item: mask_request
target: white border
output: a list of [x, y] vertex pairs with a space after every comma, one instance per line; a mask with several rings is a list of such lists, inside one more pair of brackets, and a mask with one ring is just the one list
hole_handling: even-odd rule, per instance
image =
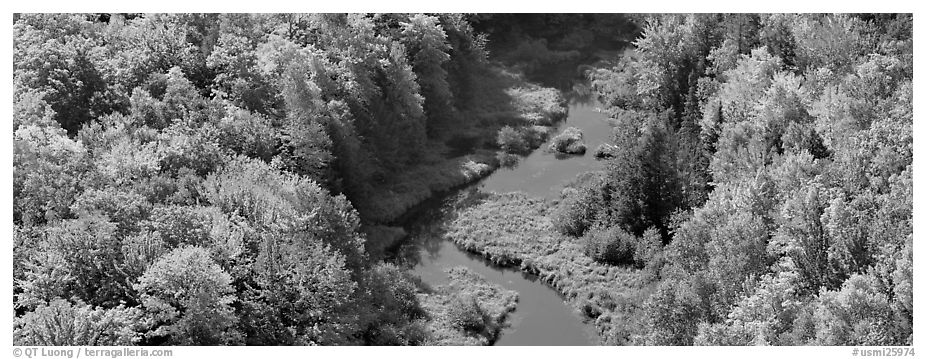
[[[647, 1], [643, 2], [617, 1], [505, 2], [489, 0], [471, 0], [448, 2], [438, 0], [366, 1], [262, 1], [233, 3], [214, 1], [165, 0], [141, 3], [108, 0], [104, 1], [17, 2], [2, 5], [11, 8], [7, 13], [7, 26], [3, 27], [5, 45], [3, 49], [9, 62], [12, 58], [12, 12], [91, 12], [102, 9], [118, 12], [495, 12], [612, 12], [635, 13], [685, 12], [914, 12], [914, 40], [923, 36], [919, 22], [920, 6], [913, 1], [819, 1], [791, 0], [764, 2]], [[347, 358], [360, 357], [433, 358], [438, 355], [443, 359], [484, 357], [519, 358], [575, 357], [602, 358], [630, 357], [739, 358], [852, 358], [851, 347], [490, 347], [428, 347], [406, 348], [374, 347], [324, 347], [302, 348], [280, 347], [174, 347], [174, 358], [200, 358], [213, 357], [236, 358], [276, 357], [293, 358]], [[8, 259], [12, 258], [12, 133], [7, 120], [7, 130], [3, 131], [0, 152], [6, 161], [7, 172], [1, 179], [6, 190], [2, 195], [6, 204], [0, 210], [5, 218], [2, 245]], [[924, 132], [919, 103], [924, 88], [920, 81], [914, 80], [914, 168], [924, 168], [919, 139]], [[922, 209], [924, 188], [918, 171], [914, 175], [914, 222], [924, 218]], [[923, 296], [918, 294], [924, 272], [914, 261], [914, 307], [925, 308]], [[4, 99], [2, 107], [8, 117], [12, 114], [12, 84], [3, 85]], [[3, 327], [2, 343], [6, 344], [4, 349], [0, 348], [0, 357], [6, 357], [4, 350], [11, 350], [12, 324]], [[12, 290], [12, 260], [5, 266], [2, 281]], [[914, 45], [914, 68], [921, 68], [923, 56], [922, 46]], [[926, 355], [926, 347], [920, 345], [922, 335], [914, 335], [914, 347], [922, 351], [919, 356]], [[8, 297], [3, 305], [11, 324], [12, 320], [12, 300]], [[914, 332], [918, 334], [923, 327], [921, 315], [914, 315]], [[914, 238], [923, 238], [922, 225], [914, 224]], [[12, 66], [7, 65], [2, 70], [8, 81], [12, 79]], [[917, 243], [914, 257], [919, 258], [922, 251]]]

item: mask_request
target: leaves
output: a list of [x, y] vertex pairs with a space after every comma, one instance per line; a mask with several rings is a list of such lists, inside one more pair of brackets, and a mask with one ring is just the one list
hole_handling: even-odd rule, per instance
[[173, 345], [210, 345], [234, 343], [235, 337], [233, 326], [237, 320], [230, 305], [235, 301], [234, 291], [230, 285], [232, 278], [214, 263], [206, 250], [200, 247], [180, 247], [165, 255], [152, 264], [139, 279], [134, 288], [140, 293], [142, 304], [146, 310], [160, 326], [148, 336], [165, 336]]

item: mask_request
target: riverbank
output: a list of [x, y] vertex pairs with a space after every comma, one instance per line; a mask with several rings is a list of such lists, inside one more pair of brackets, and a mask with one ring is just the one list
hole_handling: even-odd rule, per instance
[[518, 293], [487, 282], [485, 278], [465, 267], [454, 267], [446, 270], [449, 282], [432, 290], [417, 294], [423, 309], [428, 313], [429, 319], [425, 326], [431, 339], [426, 345], [490, 345], [496, 341], [505, 325], [509, 314], [517, 308]]
[[[611, 332], [623, 330], [621, 325], [630, 321], [617, 306], [627, 307], [638, 301], [611, 293], [629, 293], [625, 289], [634, 285], [613, 286], [633, 280], [637, 273], [595, 264], [586, 256], [579, 244], [561, 243], [566, 239], [555, 236], [551, 222], [546, 216], [548, 203], [536, 198], [553, 198], [576, 173], [596, 170], [601, 163], [590, 156], [561, 157], [547, 151], [534, 151], [510, 168], [500, 168], [478, 184], [466, 186], [418, 205], [399, 220], [405, 228], [395, 234], [409, 237], [391, 258], [407, 267], [425, 283], [440, 283], [446, 277], [443, 268], [463, 265], [477, 271], [491, 281], [518, 292], [521, 300], [510, 324], [498, 341], [497, 345], [581, 345], [622, 342], [613, 340]], [[597, 103], [572, 96], [566, 122], [589, 132], [590, 144], [594, 146], [608, 141], [610, 127], [605, 116], [597, 111]], [[530, 194], [492, 195], [483, 192], [509, 192], [510, 188]], [[583, 272], [580, 279], [573, 278], [573, 272]]]
[[409, 210], [438, 194], [479, 181], [504, 165], [500, 160], [506, 158], [498, 140], [500, 131], [504, 128], [515, 128], [525, 143], [529, 143], [528, 152], [539, 147], [542, 142], [529, 138], [537, 133], [546, 133], [567, 116], [566, 101], [558, 90], [526, 81], [523, 75], [509, 71], [497, 64], [485, 74], [484, 86], [495, 88], [496, 98], [484, 98], [482, 105], [469, 111], [463, 115], [471, 118], [458, 128], [446, 131], [453, 134], [431, 142], [417, 165], [407, 169], [374, 186], [366, 197], [354, 199], [353, 203], [363, 218], [368, 239], [367, 251], [376, 256], [402, 239], [405, 233], [396, 225]]
[[603, 344], [627, 344], [641, 317], [636, 314], [641, 308], [643, 300], [652, 289], [648, 275], [642, 271], [627, 267], [605, 265], [595, 262], [584, 253], [580, 240], [560, 235], [554, 230], [550, 216], [557, 203], [528, 197], [524, 194], [515, 192], [502, 194], [478, 194], [457, 198], [457, 216], [447, 224], [445, 237], [466, 250], [482, 255], [499, 265], [519, 267], [523, 271], [534, 274], [564, 295], [570, 305], [580, 310], [585, 317], [594, 323]]

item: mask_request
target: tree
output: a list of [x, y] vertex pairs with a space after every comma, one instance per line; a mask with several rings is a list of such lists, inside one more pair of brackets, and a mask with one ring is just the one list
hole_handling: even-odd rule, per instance
[[[148, 81], [152, 74], [165, 73], [176, 65], [185, 74], [201, 74], [205, 67], [205, 58], [195, 44], [188, 42], [187, 35], [190, 28], [181, 15], [175, 14], [153, 14], [148, 16], [141, 16], [130, 19], [120, 16], [113, 18], [103, 35], [107, 45], [102, 52], [107, 60], [102, 66], [112, 79], [113, 85], [126, 93]], [[208, 75], [201, 82], [208, 81]]]
[[702, 299], [692, 290], [692, 283], [670, 280], [660, 284], [652, 295], [645, 301], [643, 310], [644, 320], [644, 334], [635, 340], [641, 344], [648, 345], [691, 345], [698, 330], [698, 325], [701, 315]]
[[72, 285], [68, 289], [69, 293], [95, 306], [114, 307], [121, 302], [133, 303], [133, 291], [127, 280], [127, 274], [124, 270], [120, 239], [116, 234], [116, 225], [103, 215], [94, 214], [89, 216], [64, 221], [47, 229], [48, 250], [56, 252], [63, 260], [63, 267], [73, 279]]
[[711, 240], [707, 245], [707, 253], [709, 260], [706, 268], [709, 274], [709, 278], [715, 283], [718, 289], [711, 299], [712, 308], [716, 308], [715, 317], [723, 317], [728, 309], [744, 293], [744, 288], [755, 282], [761, 275], [765, 274], [770, 262], [766, 250], [766, 245], [768, 241], [768, 231], [762, 219], [748, 212], [730, 213], [718, 227], [710, 231]]
[[135, 308], [127, 308], [120, 306], [112, 309], [95, 308], [78, 301], [75, 305], [63, 299], [55, 299], [14, 320], [14, 345], [27, 346], [119, 346], [136, 344], [140, 338], [135, 330], [140, 320], [140, 311]]
[[906, 336], [900, 336], [892, 317], [888, 297], [875, 284], [871, 278], [863, 275], [855, 275], [844, 282], [839, 291], [822, 291], [814, 314], [817, 329], [816, 337], [821, 345], [888, 345], [900, 343], [906, 340]]
[[675, 161], [672, 135], [666, 124], [666, 119], [649, 116], [637, 127], [631, 123], [623, 123], [614, 130], [614, 142], [621, 150], [608, 163], [606, 186], [608, 206], [606, 214], [601, 214], [608, 225], [618, 225], [636, 236], [642, 235], [647, 228], [654, 226], [662, 233], [664, 238], [668, 238], [668, 220], [670, 215], [681, 203], [681, 190], [674, 167]]
[[159, 259], [146, 270], [135, 286], [141, 297], [142, 304], [155, 322], [156, 328], [151, 332], [146, 334], [150, 339], [161, 338], [174, 345], [204, 345], [231, 344], [240, 340], [234, 328], [237, 319], [231, 305], [236, 299], [231, 285], [231, 277], [215, 264], [205, 249], [193, 246], [177, 248]]
[[351, 336], [357, 329], [357, 312], [351, 310], [358, 284], [351, 279], [351, 273], [345, 266], [345, 257], [309, 234], [290, 230], [290, 232], [273, 232], [262, 235], [260, 246], [254, 269], [255, 280], [259, 289], [243, 297], [245, 312], [242, 317], [249, 342], [256, 344], [265, 343], [282, 343], [296, 345], [327, 344], [346, 344], [352, 341]]
[[439, 18], [422, 14], [418, 14], [409, 18], [407, 22], [402, 23], [401, 39], [406, 48], [424, 100], [423, 108], [426, 116], [428, 133], [433, 134], [438, 126], [447, 123], [453, 115], [452, 96], [448, 81], [448, 73], [443, 66], [452, 58], [448, 53], [450, 46], [448, 42], [447, 35], [442, 27]]
[[282, 136], [281, 131], [273, 125], [273, 121], [266, 116], [229, 105], [225, 110], [225, 116], [221, 118], [216, 126], [219, 133], [218, 140], [221, 147], [230, 149], [239, 154], [269, 162], [278, 153]]
[[288, 230], [328, 244], [345, 255], [347, 264], [356, 274], [365, 262], [364, 239], [359, 233], [360, 222], [357, 213], [343, 195], [332, 196], [313, 181], [302, 176], [277, 172], [267, 164], [253, 159], [238, 157], [228, 162], [223, 169], [209, 176], [203, 185], [206, 199], [224, 212], [242, 217], [255, 228], [264, 229]]
[[32, 90], [43, 92], [45, 100], [55, 112], [54, 118], [69, 135], [75, 135], [80, 127], [94, 118], [108, 113], [118, 106], [111, 97], [109, 85], [106, 80], [105, 70], [101, 65], [101, 34], [99, 28], [80, 15], [54, 14], [26, 14], [14, 25], [14, 82], [17, 92]]
[[822, 287], [830, 289], [840, 283], [831, 275], [827, 253], [831, 244], [831, 238], [826, 234], [821, 218], [826, 208], [830, 194], [821, 184], [811, 183], [803, 187], [788, 200], [782, 208], [782, 221], [770, 248], [793, 258], [798, 271], [804, 278], [806, 285], [806, 290], [814, 292]]
[[81, 180], [88, 170], [87, 151], [81, 144], [69, 139], [60, 127], [52, 126], [26, 125], [16, 130], [13, 137], [14, 152], [13, 165], [14, 221], [28, 225], [36, 225], [74, 217], [69, 208], [82, 189]]
[[791, 31], [794, 35], [795, 43], [795, 62], [799, 69], [807, 70], [821, 68], [827, 68], [837, 74], [843, 73], [849, 69], [858, 55], [868, 53], [869, 48], [860, 33], [860, 28], [864, 25], [858, 18], [841, 14], [836, 15], [814, 16], [806, 16], [798, 17], [791, 25]]
[[447, 81], [451, 92], [454, 104], [458, 111], [462, 111], [471, 108], [480, 84], [478, 75], [483, 69], [487, 60], [487, 54], [485, 48], [486, 39], [483, 34], [478, 34], [462, 14], [438, 14], [440, 23], [447, 36], [447, 41], [449, 45], [449, 60], [445, 65], [448, 75]]
[[359, 321], [362, 327], [361, 334], [365, 342], [374, 345], [418, 345], [426, 343], [416, 323], [428, 314], [422, 307], [417, 295], [418, 289], [413, 276], [401, 268], [392, 264], [382, 263], [374, 266], [365, 275], [360, 284], [363, 288], [369, 288], [362, 294], [362, 299], [357, 302], [365, 305], [358, 305], [358, 310], [362, 311]]
[[[262, 114], [270, 114], [279, 106], [277, 97], [272, 83], [261, 70], [258, 66], [258, 56], [257, 47], [260, 41], [256, 34], [252, 37], [247, 35], [238, 35], [236, 29], [232, 26], [222, 24], [222, 29], [215, 46], [206, 61], [207, 66], [216, 72], [214, 93], [222, 98], [226, 98], [237, 106], [250, 111]], [[239, 16], [253, 22], [252, 15], [244, 14], [238, 15], [223, 14], [225, 24], [231, 22], [233, 16]], [[248, 24], [239, 31], [251, 32], [256, 26], [252, 24]]]

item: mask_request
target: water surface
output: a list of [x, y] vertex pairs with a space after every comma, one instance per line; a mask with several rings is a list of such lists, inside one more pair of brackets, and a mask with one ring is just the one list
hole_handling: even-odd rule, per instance
[[[464, 266], [481, 275], [489, 282], [517, 292], [519, 296], [516, 312], [509, 314], [509, 327], [504, 330], [494, 345], [593, 345], [599, 342], [593, 325], [585, 323], [580, 313], [566, 303], [562, 295], [541, 281], [537, 276], [523, 272], [515, 267], [502, 267], [488, 261], [481, 256], [462, 250], [444, 237], [443, 223], [449, 218], [447, 201], [453, 203], [453, 199], [429, 203], [432, 208], [424, 213], [408, 226], [410, 240], [401, 250], [399, 256], [403, 262], [414, 264], [412, 272], [432, 287], [448, 283], [446, 269], [457, 266]], [[473, 195], [474, 188], [469, 188], [470, 194], [458, 195]]]
[[450, 197], [476, 195], [480, 192], [504, 192], [521, 191], [533, 197], [552, 198], [558, 195], [565, 184], [583, 172], [601, 169], [603, 165], [592, 154], [597, 145], [609, 141], [611, 130], [597, 102], [587, 98], [573, 97], [570, 101], [568, 118], [557, 126], [556, 134], [568, 125], [581, 128], [588, 151], [582, 156], [558, 156], [546, 151], [547, 143], [519, 162], [515, 167], [499, 169], [479, 183], [443, 196], [426, 201], [410, 212], [411, 221], [405, 223], [410, 238], [398, 249], [399, 260], [412, 267], [412, 272], [420, 277], [423, 282], [433, 287], [447, 282], [446, 269], [457, 266], [464, 266], [485, 277], [488, 282], [498, 284], [519, 294], [517, 309], [509, 318], [510, 326], [505, 329], [495, 345], [596, 345], [599, 341], [593, 325], [584, 321], [584, 317], [567, 303], [562, 295], [532, 275], [515, 268], [500, 267], [475, 254], [464, 251], [444, 238], [444, 223], [452, 217], [454, 209], [447, 204], [455, 201]]
[[594, 99], [573, 98], [570, 102], [567, 120], [559, 123], [554, 133], [557, 134], [567, 127], [577, 127], [582, 131], [587, 150], [584, 155], [561, 155], [552, 153], [546, 150], [548, 142], [521, 160], [512, 168], [501, 168], [479, 183], [481, 190], [500, 193], [520, 191], [532, 197], [551, 198], [558, 196], [564, 185], [575, 178], [577, 174], [602, 169], [603, 163], [593, 157], [594, 151], [599, 145], [610, 141], [611, 128], [604, 113], [600, 112], [600, 104]]

